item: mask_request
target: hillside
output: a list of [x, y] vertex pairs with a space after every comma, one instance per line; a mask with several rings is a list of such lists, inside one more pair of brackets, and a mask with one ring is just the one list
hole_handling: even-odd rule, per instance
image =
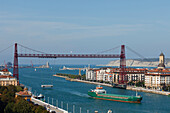
[[[159, 59], [157, 58], [152, 58], [148, 59], [142, 59], [144, 60], [136, 59], [127, 59], [126, 62], [126, 66], [139, 67], [157, 67], [159, 62]], [[119, 66], [120, 64], [120, 60], [117, 60], [109, 62], [106, 66]], [[165, 61], [165, 65], [166, 67], [170, 67], [170, 58], [167, 58]]]

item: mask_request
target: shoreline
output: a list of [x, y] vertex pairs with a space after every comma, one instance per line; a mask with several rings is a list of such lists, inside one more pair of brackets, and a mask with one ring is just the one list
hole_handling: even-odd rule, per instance
[[103, 83], [93, 82], [82, 80], [69, 78], [65, 76], [57, 75], [52, 75], [58, 77], [65, 78], [65, 80], [73, 81], [78, 82], [86, 83], [91, 84], [100, 85], [104, 86], [113, 87], [111, 84], [107, 84]]
[[[170, 92], [160, 91], [155, 90], [147, 89], [141, 87], [127, 86], [126, 90], [130, 90], [134, 91], [143, 92], [156, 94], [165, 95], [167, 96], [170, 95]], [[52, 75], [58, 77], [65, 78], [65, 80], [73, 81], [78, 82], [86, 83], [91, 84], [100, 85], [110, 87], [114, 87], [110, 84], [95, 82], [93, 82], [82, 80], [75, 79], [69, 78], [66, 76], [56, 75]]]

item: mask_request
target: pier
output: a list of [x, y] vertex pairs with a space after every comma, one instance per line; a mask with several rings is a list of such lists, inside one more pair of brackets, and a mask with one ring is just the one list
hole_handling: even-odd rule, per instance
[[33, 97], [31, 97], [31, 101], [35, 104], [37, 104], [44, 107], [49, 111], [55, 111], [57, 113], [68, 113], [68, 111], [62, 109], [57, 107], [58, 106], [54, 106], [41, 100], [37, 99]]

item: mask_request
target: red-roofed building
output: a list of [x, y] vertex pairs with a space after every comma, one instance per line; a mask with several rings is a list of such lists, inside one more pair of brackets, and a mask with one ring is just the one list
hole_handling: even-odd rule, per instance
[[149, 70], [145, 75], [145, 86], [149, 88], [157, 89], [161, 89], [165, 86], [170, 86], [170, 71], [167, 69], [151, 69], [153, 70]]
[[4, 70], [0, 70], [0, 75], [3, 75], [6, 76], [4, 75], [8, 76], [13, 74], [7, 70], [9, 69], [2, 69]]
[[[130, 68], [126, 68], [125, 71], [126, 74], [125, 79], [127, 82], [134, 82], [135, 83], [141, 81], [139, 82], [143, 82], [145, 79], [145, 74], [148, 70], [149, 69], [141, 68], [143, 69]], [[113, 83], [117, 83], [116, 84], [119, 82], [120, 72], [121, 72], [120, 68], [113, 68], [115, 69], [111, 70], [111, 73], [113, 73]]]
[[28, 92], [27, 88], [24, 88], [24, 91], [16, 92], [15, 95], [16, 98], [19, 96], [23, 97], [25, 100], [30, 101], [31, 100], [31, 96], [32, 96], [30, 92]]
[[5, 86], [12, 85], [17, 86], [17, 79], [16, 78], [9, 75], [0, 75], [0, 86]]
[[148, 71], [145, 75], [145, 85], [147, 88], [160, 89], [161, 89], [166, 86], [170, 86], [170, 70], [165, 68], [164, 60], [165, 58], [164, 59], [164, 55], [165, 54], [161, 53], [159, 59], [159, 63], [158, 68], [153, 69]]

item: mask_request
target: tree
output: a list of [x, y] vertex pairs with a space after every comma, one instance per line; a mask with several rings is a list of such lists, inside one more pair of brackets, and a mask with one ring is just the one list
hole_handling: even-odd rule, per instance
[[41, 106], [37, 106], [36, 111], [35, 109], [35, 113], [48, 113], [45, 108]]
[[14, 112], [19, 113], [33, 113], [31, 109], [32, 109], [31, 106], [26, 100], [22, 99], [20, 101], [14, 105]]
[[14, 103], [12, 102], [10, 103], [8, 103], [4, 110], [4, 113], [13, 113], [13, 111]]

